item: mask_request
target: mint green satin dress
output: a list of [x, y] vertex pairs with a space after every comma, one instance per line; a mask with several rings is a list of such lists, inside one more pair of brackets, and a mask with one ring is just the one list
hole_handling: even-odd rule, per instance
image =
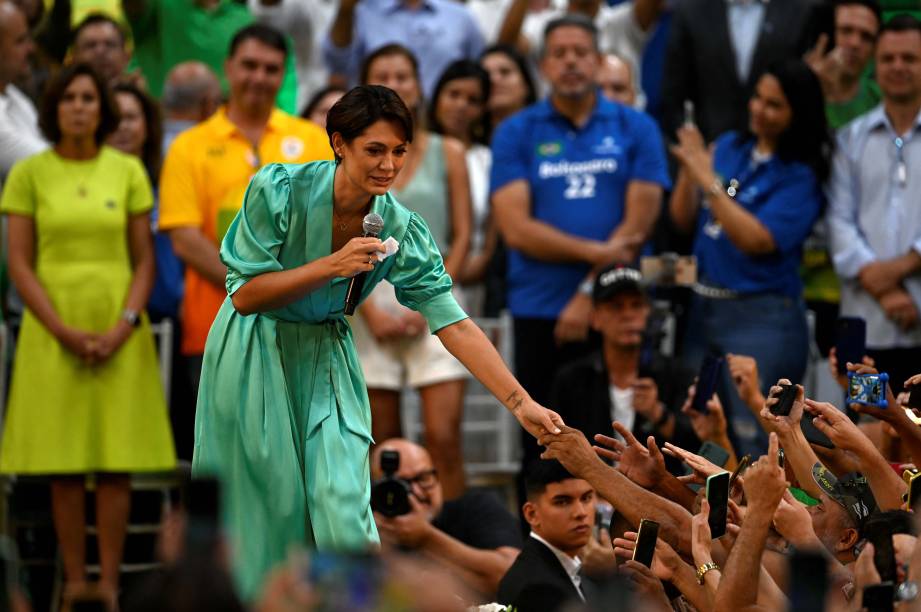
[[[236, 312], [228, 295], [215, 320], [206, 343], [196, 417], [193, 475], [216, 474], [224, 484], [224, 511], [238, 583], [246, 599], [257, 596], [267, 571], [283, 560], [292, 542], [327, 551], [363, 551], [379, 542], [370, 507], [369, 446], [371, 442], [371, 415], [364, 378], [353, 345], [350, 327], [342, 312], [348, 279], [338, 278], [282, 309], [246, 316]], [[295, 268], [331, 253], [334, 162], [325, 161], [299, 165], [268, 164], [254, 176], [241, 209], [223, 240], [220, 259], [229, 267], [226, 284], [229, 296], [258, 274]], [[405, 209], [389, 194], [375, 197], [371, 209], [384, 219], [383, 241], [392, 236], [399, 244], [399, 251], [375, 267], [364, 283], [362, 299], [384, 278], [394, 285], [399, 302], [425, 315], [432, 333], [467, 317], [450, 293], [451, 284], [437, 247], [421, 217]]]

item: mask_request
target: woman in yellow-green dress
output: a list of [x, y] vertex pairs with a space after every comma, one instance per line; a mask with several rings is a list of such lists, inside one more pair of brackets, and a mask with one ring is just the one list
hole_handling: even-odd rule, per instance
[[100, 78], [86, 64], [67, 68], [50, 84], [39, 120], [52, 148], [15, 164], [3, 189], [0, 210], [7, 217], [9, 273], [26, 306], [15, 356], [7, 416], [0, 451], [0, 472], [52, 475], [52, 510], [69, 590], [80, 590], [87, 580], [84, 547], [84, 477], [96, 472], [96, 515], [101, 572], [99, 588], [115, 596], [130, 502], [129, 472], [167, 470], [176, 465], [151, 329], [143, 311], [154, 279], [154, 259], [148, 214], [152, 204], [152, 190], [140, 161], [101, 144], [116, 127], [119, 118]]

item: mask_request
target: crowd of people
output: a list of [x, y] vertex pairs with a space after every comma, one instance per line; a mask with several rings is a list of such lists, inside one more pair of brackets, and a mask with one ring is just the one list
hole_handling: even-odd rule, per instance
[[[3, 366], [10, 372], [0, 442], [0, 474], [48, 476], [66, 603], [96, 597], [110, 608], [307, 610], [312, 607], [454, 609], [495, 602], [522, 610], [588, 609], [916, 609], [921, 562], [910, 482], [921, 454], [921, 400], [921, 297], [921, 4], [896, 0], [628, 0], [609, 4], [598, 0], [111, 0], [0, 0], [0, 212], [3, 216], [2, 318], [11, 340]], [[338, 252], [363, 233], [361, 215], [340, 216], [335, 205], [296, 215], [284, 206], [249, 210], [251, 200], [281, 201], [299, 190], [336, 201], [376, 191], [304, 174], [304, 168], [355, 169], [355, 158], [342, 159], [373, 126], [343, 114], [356, 88], [393, 92], [380, 120], [400, 123], [399, 165], [382, 190], [411, 212], [402, 250], [350, 318], [326, 290], [279, 299], [254, 296], [251, 279]], [[509, 316], [515, 391], [502, 401], [515, 415], [523, 402], [555, 410], [565, 424], [559, 432], [523, 427], [515, 509], [466, 484], [461, 427], [470, 372], [484, 380], [470, 347], [441, 333], [465, 317]], [[188, 509], [165, 518], [160, 569], [137, 593], [120, 592], [133, 474], [169, 472], [194, 458], [196, 470], [234, 464], [226, 533]], [[408, 507], [395, 514], [348, 510], [366, 502], [368, 484], [395, 480], [408, 492]], [[801, 386], [815, 348], [842, 390], [839, 405], [816, 401], [817, 390]], [[841, 316], [866, 326], [861, 358], [841, 364], [834, 349]], [[342, 402], [370, 407], [370, 420], [298, 414], [292, 406]], [[423, 434], [419, 443], [404, 439], [400, 405], [406, 389], [418, 390]], [[93, 475], [98, 569], [87, 570], [86, 476]], [[849, 396], [850, 378], [882, 373], [889, 386], [875, 402]], [[642, 520], [659, 524], [652, 563], [634, 560]], [[158, 359], [153, 327], [165, 321], [176, 331], [168, 360]], [[711, 478], [732, 472], [727, 504], [708, 501]], [[381, 547], [371, 557], [323, 556], [358, 549], [379, 536]], [[307, 335], [295, 323], [330, 321], [344, 321]], [[285, 554], [292, 542], [322, 549], [315, 555]], [[370, 160], [390, 146], [371, 141], [359, 153]], [[354, 519], [354, 535], [335, 533], [345, 513]], [[298, 369], [331, 373], [325, 379], [299, 378]]]

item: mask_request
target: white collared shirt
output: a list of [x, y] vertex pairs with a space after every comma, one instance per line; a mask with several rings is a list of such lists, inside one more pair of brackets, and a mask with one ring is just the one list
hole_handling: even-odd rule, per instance
[[737, 73], [741, 82], [746, 83], [749, 77], [753, 58], [760, 34], [766, 9], [766, 2], [762, 0], [758, 1], [750, 0], [727, 0], [728, 8], [728, 17], [730, 40], [734, 51]]
[[583, 603], [585, 600], [581, 587], [581, 580], [580, 571], [582, 563], [578, 557], [571, 557], [559, 549], [548, 542], [533, 531], [529, 535], [549, 548], [557, 558], [567, 574], [579, 595]]
[[0, 182], [8, 174], [10, 169], [17, 161], [42, 151], [48, 147], [38, 127], [38, 120], [37, 113], [33, 104], [25, 95], [10, 83], [0, 95]]

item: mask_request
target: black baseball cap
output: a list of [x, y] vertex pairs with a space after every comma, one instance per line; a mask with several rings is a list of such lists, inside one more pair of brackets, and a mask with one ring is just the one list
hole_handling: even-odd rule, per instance
[[605, 268], [596, 275], [592, 293], [592, 298], [595, 303], [606, 301], [619, 294], [627, 291], [646, 295], [642, 274], [639, 270], [620, 264], [615, 264]]
[[862, 474], [855, 472], [847, 473], [839, 479], [822, 464], [818, 463], [813, 466], [812, 472], [814, 481], [830, 498], [843, 507], [858, 526], [858, 530], [862, 531], [864, 524], [868, 517], [878, 509], [876, 502], [866, 478]]

